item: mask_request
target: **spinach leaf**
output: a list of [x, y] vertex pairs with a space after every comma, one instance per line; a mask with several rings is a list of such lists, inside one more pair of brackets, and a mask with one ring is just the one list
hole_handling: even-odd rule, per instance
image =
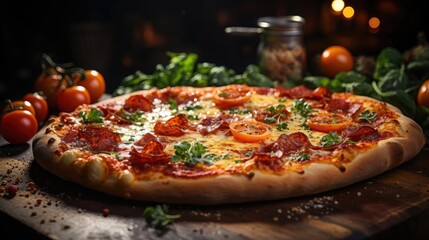
[[394, 69], [390, 70], [387, 74], [381, 77], [378, 83], [378, 87], [379, 87], [381, 91], [393, 91], [399, 89], [406, 89], [409, 81], [407, 76], [404, 71], [404, 67], [399, 68], [401, 69]]
[[400, 67], [403, 61], [403, 58], [401, 52], [400, 53], [397, 49], [390, 47], [385, 47], [380, 53], [377, 58], [376, 63], [375, 70], [373, 76], [374, 80], [379, 80], [382, 76], [386, 75], [390, 70]]

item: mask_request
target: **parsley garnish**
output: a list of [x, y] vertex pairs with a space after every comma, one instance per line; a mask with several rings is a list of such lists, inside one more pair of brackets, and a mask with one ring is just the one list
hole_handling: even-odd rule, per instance
[[99, 110], [95, 108], [91, 108], [91, 110], [90, 111], [85, 113], [85, 112], [82, 111], [78, 114], [81, 119], [82, 119], [83, 123], [102, 123], [103, 121], [103, 113]]
[[371, 112], [368, 110], [366, 110], [362, 112], [358, 115], [358, 119], [361, 120], [363, 120], [369, 122], [370, 122], [375, 119], [377, 115], [376, 112]]
[[[266, 117], [264, 120], [265, 123], [273, 123], [277, 122], [278, 123], [287, 117], [288, 110], [287, 112], [286, 107], [284, 104], [279, 104], [276, 106], [271, 106], [267, 108], [267, 111], [270, 113], [271, 117]], [[270, 119], [267, 119], [268, 118]]]
[[173, 215], [168, 214], [168, 207], [165, 203], [161, 205], [151, 206], [144, 209], [143, 215], [150, 226], [152, 226], [156, 228], [162, 228], [173, 222], [175, 220], [181, 217], [179, 214]]
[[220, 97], [225, 98], [229, 96], [227, 92], [223, 92], [217, 95]]
[[327, 147], [332, 146], [341, 142], [342, 140], [341, 136], [336, 132], [329, 132], [329, 133], [321, 138], [320, 143], [323, 147]]
[[295, 100], [294, 104], [292, 108], [292, 110], [296, 113], [300, 114], [302, 117], [306, 118], [311, 114], [313, 110], [311, 105], [307, 103], [306, 103], [304, 99], [300, 98], [300, 99]]
[[272, 117], [265, 117], [263, 121], [263, 122], [268, 124], [272, 124], [276, 122], [276, 119]]
[[134, 123], [142, 124], [144, 123], [146, 119], [142, 118], [143, 112], [137, 112], [133, 113], [123, 113], [121, 117], [124, 119]]
[[238, 115], [246, 114], [250, 113], [250, 110], [248, 109], [241, 109], [234, 107], [228, 110], [229, 115], [230, 114], [240, 114]]
[[285, 122], [278, 124], [277, 127], [276, 127], [278, 131], [282, 131], [287, 129], [288, 128], [288, 124]]
[[178, 105], [176, 100], [172, 98], [170, 98], [169, 97], [168, 102], [170, 105], [169, 109], [172, 110], [178, 110]]
[[187, 111], [196, 110], [202, 109], [204, 108], [200, 105], [187, 105], [189, 106], [185, 106], [185, 110]]
[[187, 115], [188, 119], [193, 120], [199, 120], [199, 116], [197, 115]]
[[292, 158], [293, 160], [301, 162], [305, 161], [310, 159], [310, 155], [308, 153], [304, 152], [300, 152], [300, 153]]
[[174, 146], [175, 154], [171, 158], [173, 162], [177, 162], [181, 161], [188, 165], [193, 166], [199, 163], [202, 163], [206, 165], [211, 165], [213, 161], [217, 160], [220, 158], [213, 154], [208, 153], [206, 147], [202, 143], [194, 141], [190, 143], [186, 141], [182, 141]]

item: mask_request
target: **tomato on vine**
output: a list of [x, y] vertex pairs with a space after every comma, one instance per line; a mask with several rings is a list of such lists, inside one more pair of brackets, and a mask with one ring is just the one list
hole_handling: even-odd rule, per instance
[[5, 140], [12, 144], [21, 144], [25, 143], [31, 139], [35, 135], [38, 130], [38, 124], [36, 118], [32, 113], [27, 110], [14, 110], [3, 115], [0, 125], [1, 133]]
[[4, 107], [2, 116], [3, 115], [9, 112], [11, 112], [17, 110], [26, 110], [28, 111], [35, 116], [36, 116], [36, 112], [35, 109], [29, 101], [21, 100], [18, 100], [10, 102]]
[[91, 103], [94, 103], [98, 101], [105, 92], [106, 90], [106, 86], [105, 81], [103, 75], [99, 72], [95, 70], [86, 70], [82, 73], [81, 77], [82, 77], [79, 81], [78, 79], [77, 85], [79, 85], [85, 87], [88, 91], [91, 97]]
[[36, 92], [37, 93], [30, 93], [26, 94], [23, 98], [23, 100], [30, 102], [33, 107], [35, 111], [35, 116], [39, 123], [44, 121], [45, 120], [47, 116], [49, 111], [48, 104], [44, 96]]
[[86, 104], [90, 104], [91, 102], [90, 94], [86, 88], [82, 86], [73, 86], [65, 88], [64, 88], [59, 91], [57, 95], [57, 106], [59, 111], [66, 112], [71, 112], [75, 110], [79, 105]]

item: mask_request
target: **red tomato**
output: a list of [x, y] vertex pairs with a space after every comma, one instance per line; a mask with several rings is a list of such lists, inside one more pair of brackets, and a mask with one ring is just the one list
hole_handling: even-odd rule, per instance
[[48, 108], [48, 104], [45, 98], [41, 95], [37, 93], [27, 93], [23, 98], [23, 100], [30, 102], [33, 107], [35, 111], [35, 115], [38, 122], [43, 122], [46, 118], [48, 114], [49, 109]]
[[105, 92], [106, 88], [104, 77], [103, 78], [102, 74], [97, 71], [93, 70], [86, 70], [83, 75], [83, 79], [77, 82], [77, 84], [86, 88], [90, 94], [91, 99], [91, 103], [94, 103], [98, 101]]
[[230, 124], [229, 127], [235, 139], [242, 142], [256, 142], [261, 141], [267, 138], [271, 135], [271, 131], [272, 129], [270, 125], [253, 120], [241, 120]]
[[352, 123], [352, 119], [351, 118], [339, 113], [323, 112], [322, 113], [318, 113], [313, 115], [309, 117], [307, 124], [308, 124], [309, 128], [315, 131], [318, 131], [327, 133], [335, 131], [339, 131], [346, 128], [347, 127]]
[[350, 51], [346, 48], [342, 46], [335, 45], [327, 48], [323, 51], [320, 61], [321, 70], [323, 71], [326, 76], [331, 78], [335, 77], [338, 73], [343, 72], [347, 72], [353, 70], [354, 63], [353, 56]]
[[36, 133], [38, 129], [38, 124], [36, 118], [33, 114], [26, 110], [14, 110], [16, 111], [9, 112], [4, 115], [1, 120], [1, 132], [4, 139], [10, 143], [15, 144], [22, 144], [28, 142]]
[[37, 80], [35, 86], [35, 91], [40, 92], [42, 92], [46, 97], [46, 101], [47, 101], [50, 108], [56, 108], [56, 96], [59, 91], [60, 90], [66, 86], [66, 82], [61, 75], [57, 74], [49, 75], [42, 73]]
[[73, 86], [68, 88], [64, 88], [59, 91], [57, 95], [57, 104], [58, 110], [62, 111], [63, 112], [71, 112], [75, 110], [79, 105], [86, 104], [90, 104], [91, 99], [89, 93], [84, 87], [80, 86]]
[[428, 78], [420, 87], [417, 96], [417, 102], [419, 106], [423, 106], [429, 108], [429, 80]]
[[11, 102], [11, 104], [6, 105], [3, 110], [3, 114], [7, 114], [5, 113], [10, 112], [17, 110], [26, 110], [28, 111], [35, 116], [36, 116], [36, 112], [35, 109], [29, 101], [22, 100], [19, 100]]
[[248, 86], [244, 85], [230, 85], [228, 86], [223, 87], [216, 89], [213, 93], [213, 100], [214, 102], [219, 108], [226, 109], [233, 107], [239, 106], [245, 104], [251, 97], [253, 92]]

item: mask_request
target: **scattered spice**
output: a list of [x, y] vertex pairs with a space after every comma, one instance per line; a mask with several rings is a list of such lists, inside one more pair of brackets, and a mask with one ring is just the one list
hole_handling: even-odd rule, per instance
[[110, 215], [110, 210], [108, 208], [104, 208], [102, 212], [103, 216], [106, 217]]

